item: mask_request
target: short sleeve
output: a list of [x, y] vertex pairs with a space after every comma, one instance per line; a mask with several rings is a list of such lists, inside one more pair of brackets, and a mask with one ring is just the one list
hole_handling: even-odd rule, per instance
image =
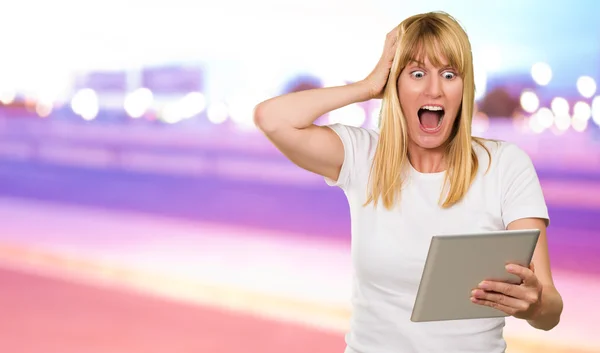
[[373, 131], [358, 127], [350, 126], [337, 123], [326, 126], [330, 128], [338, 135], [342, 142], [344, 150], [344, 160], [340, 172], [339, 177], [335, 180], [325, 177], [325, 182], [330, 186], [336, 186], [345, 189], [350, 187], [360, 173], [370, 167], [370, 161], [376, 147], [377, 133]]
[[503, 221], [506, 226], [517, 219], [528, 218], [540, 218], [545, 220], [547, 225], [549, 224], [549, 216], [547, 207], [540, 182], [534, 166], [531, 159], [525, 152], [515, 145], [511, 144], [505, 144], [500, 150], [499, 161], [501, 190], [502, 196], [502, 217]]

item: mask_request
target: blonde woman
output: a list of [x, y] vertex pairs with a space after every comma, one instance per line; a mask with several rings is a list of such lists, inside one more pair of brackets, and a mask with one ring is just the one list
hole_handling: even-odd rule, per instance
[[[466, 33], [452, 17], [444, 13], [435, 12], [412, 16], [401, 23], [387, 35], [382, 56], [374, 69], [364, 80], [343, 86], [309, 90], [279, 96], [260, 103], [255, 109], [255, 123], [278, 149], [299, 167], [323, 176], [328, 185], [340, 187], [346, 194], [351, 211], [353, 283], [351, 328], [346, 337], [347, 353], [446, 352], [504, 352], [507, 346], [503, 338], [504, 318], [418, 323], [411, 322], [410, 317], [431, 237], [436, 234], [490, 230], [539, 228], [541, 233], [530, 268], [515, 266], [506, 269], [524, 279], [521, 286], [497, 282], [482, 283], [472, 293], [471, 299], [475, 304], [491, 306], [530, 323], [535, 329], [550, 330], [558, 324], [562, 310], [562, 300], [553, 283], [546, 240], [546, 228], [549, 222], [548, 212], [537, 175], [529, 157], [515, 145], [472, 137], [471, 130], [475, 91], [471, 47]], [[313, 121], [326, 113], [350, 104], [382, 97], [380, 132], [338, 124], [317, 127]]]

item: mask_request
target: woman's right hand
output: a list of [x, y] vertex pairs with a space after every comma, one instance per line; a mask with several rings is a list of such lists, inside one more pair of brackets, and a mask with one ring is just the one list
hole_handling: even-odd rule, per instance
[[379, 99], [383, 97], [383, 93], [386, 86], [392, 65], [395, 55], [398, 39], [398, 28], [396, 27], [387, 34], [382, 54], [377, 64], [373, 70], [362, 82], [367, 85], [371, 99]]

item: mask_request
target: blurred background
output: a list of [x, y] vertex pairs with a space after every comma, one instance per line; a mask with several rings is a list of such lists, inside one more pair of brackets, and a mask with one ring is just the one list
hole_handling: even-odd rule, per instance
[[[556, 284], [565, 299], [562, 323], [550, 332], [537, 331], [521, 321], [509, 319], [505, 330], [510, 352], [600, 352], [598, 296], [600, 292], [600, 96], [597, 87], [600, 76], [600, 3], [593, 0], [459, 1], [254, 0], [84, 1], [57, 0], [50, 2], [28, 0], [3, 4], [0, 24], [0, 351], [9, 353], [68, 352], [342, 352], [350, 313], [349, 213], [344, 193], [286, 161], [252, 125], [252, 108], [260, 101], [286, 92], [348, 83], [364, 78], [378, 60], [386, 33], [404, 18], [420, 11], [445, 10], [465, 26], [473, 45], [477, 88], [474, 134], [514, 142], [529, 153], [537, 168], [550, 210], [549, 246]], [[376, 128], [379, 100], [342, 108], [319, 119], [319, 123], [339, 123]]]

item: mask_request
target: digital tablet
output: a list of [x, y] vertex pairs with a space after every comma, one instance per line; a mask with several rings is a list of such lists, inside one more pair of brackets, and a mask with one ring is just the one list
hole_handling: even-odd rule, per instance
[[411, 321], [416, 322], [487, 318], [507, 316], [503, 311], [470, 302], [471, 292], [482, 280], [492, 280], [508, 282], [517, 284], [521, 283], [520, 277], [507, 272], [505, 266], [510, 263], [529, 267], [540, 232], [537, 228], [532, 230], [511, 230], [452, 235], [433, 236], [431, 241], [411, 317]]

